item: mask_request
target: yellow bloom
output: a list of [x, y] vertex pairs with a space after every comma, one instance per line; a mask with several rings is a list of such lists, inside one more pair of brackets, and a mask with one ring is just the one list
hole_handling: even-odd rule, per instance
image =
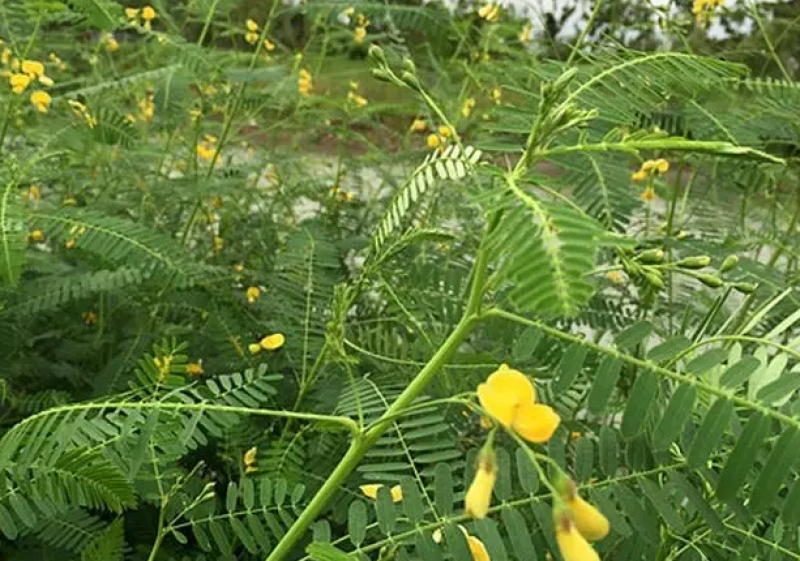
[[468, 118], [470, 115], [476, 104], [476, 100], [473, 98], [467, 98], [463, 103], [461, 109], [461, 113], [463, 117]]
[[202, 361], [197, 361], [199, 362], [187, 363], [185, 371], [187, 375], [194, 376], [198, 376], [203, 374], [204, 370], [202, 365]]
[[607, 273], [606, 278], [610, 281], [615, 284], [625, 284], [625, 276], [619, 271], [611, 271]]
[[196, 150], [197, 156], [204, 160], [211, 160], [214, 155], [216, 150], [212, 147], [206, 143], [202, 143], [197, 145]]
[[44, 66], [41, 62], [30, 60], [24, 60], [21, 64], [21, 72], [28, 75], [32, 78], [37, 78], [45, 74], [45, 70]]
[[153, 7], [149, 5], [143, 7], [141, 13], [142, 19], [146, 22], [150, 22], [155, 19], [157, 15]]
[[109, 33], [104, 35], [104, 42], [106, 51], [111, 52], [116, 52], [119, 48], [119, 43], [113, 35]]
[[69, 196], [64, 199], [63, 204], [65, 206], [77, 206], [78, 202], [76, 198], [71, 196]]
[[427, 124], [425, 120], [417, 118], [413, 120], [410, 126], [410, 130], [413, 132], [424, 132], [427, 128]]
[[427, 146], [432, 149], [439, 147], [441, 145], [441, 141], [440, 137], [436, 134], [429, 134], [426, 140]]
[[249, 32], [255, 32], [259, 30], [259, 26], [257, 22], [256, 22], [252, 19], [247, 19], [246, 22], [246, 26]]
[[365, 26], [357, 26], [354, 30], [353, 34], [355, 43], [358, 44], [362, 44], [366, 37], [367, 33]]
[[77, 242], [75, 238], [69, 238], [65, 243], [65, 249], [70, 250], [75, 248]]
[[97, 314], [94, 311], [90, 310], [83, 313], [82, 317], [84, 321], [87, 325], [92, 325], [96, 323], [98, 318]]
[[275, 50], [276, 46], [273, 42], [266, 38], [263, 42], [264, 49], [270, 52], [274, 50]]
[[496, 104], [500, 104], [502, 100], [502, 89], [498, 88], [493, 88], [492, 92], [491, 93], [492, 98]]
[[493, 488], [497, 478], [496, 464], [494, 454], [491, 450], [482, 450], [478, 459], [478, 468], [471, 484], [465, 496], [465, 509], [467, 514], [476, 518], [481, 519], [486, 517], [491, 503]]
[[536, 443], [543, 443], [550, 439], [560, 423], [560, 417], [550, 406], [536, 404], [535, 389], [530, 380], [522, 373], [504, 364], [487, 378], [487, 382], [479, 385], [477, 392], [481, 405], [497, 422], [513, 430], [526, 440]]
[[256, 302], [260, 296], [261, 290], [257, 287], [251, 286], [246, 289], [246, 295], [248, 303], [252, 304]]
[[244, 265], [240, 263], [239, 263], [232, 265], [232, 269], [237, 272], [242, 272], [244, 269]]
[[532, 31], [532, 27], [530, 22], [523, 27], [518, 36], [519, 40], [522, 44], [526, 44], [531, 41]]
[[368, 100], [366, 98], [351, 91], [348, 94], [348, 99], [354, 103], [357, 107], [362, 108], [368, 104]]
[[39, 187], [35, 185], [31, 185], [28, 190], [27, 199], [34, 202], [39, 202], [40, 198], [40, 191]]
[[30, 99], [35, 108], [41, 113], [45, 113], [47, 112], [52, 100], [51, 96], [45, 91], [36, 91], [31, 94]]
[[40, 242], [44, 241], [45, 237], [45, 236], [43, 231], [39, 229], [35, 229], [30, 233], [29, 237], [32, 242]]
[[243, 457], [243, 461], [245, 468], [245, 473], [251, 473], [257, 470], [256, 466], [257, 460], [257, 447], [254, 446], [245, 452]]
[[259, 34], [256, 32], [248, 32], [245, 36], [245, 38], [246, 42], [252, 45], [256, 44], [258, 42], [259, 38]]
[[554, 523], [555, 527], [556, 541], [561, 555], [565, 561], [601, 561], [597, 553], [577, 529], [572, 519], [566, 511], [562, 511], [555, 515]]
[[352, 16], [355, 12], [355, 8], [352, 6], [351, 6], [343, 10], [342, 14], [343, 14], [349, 17], [350, 16]]
[[27, 87], [31, 83], [31, 78], [25, 74], [12, 74], [9, 78], [9, 82], [13, 92], [17, 94], [21, 94]]
[[274, 333], [263, 338], [260, 342], [260, 346], [264, 349], [269, 351], [276, 350], [282, 347], [285, 343], [285, 336], [281, 333]]
[[312, 77], [309, 71], [305, 69], [301, 69], [299, 72], [298, 83], [298, 92], [304, 96], [308, 96], [311, 91], [313, 87], [313, 82]]
[[648, 173], [640, 169], [631, 175], [631, 179], [636, 182], [641, 182], [645, 181], [648, 177]]
[[647, 186], [643, 192], [639, 196], [641, 200], [646, 202], [650, 202], [656, 199], [656, 195], [654, 190], [651, 186]]
[[54, 85], [54, 81], [50, 78], [47, 76], [42, 75], [38, 79], [39, 83], [46, 87], [51, 87]]
[[469, 548], [472, 555], [473, 561], [492, 561], [485, 546], [481, 540], [471, 535], [467, 535], [466, 537]]
[[494, 22], [499, 19], [500, 11], [500, 6], [496, 4], [490, 3], [486, 4], [479, 9], [478, 13], [480, 17], [490, 22]]
[[602, 539], [608, 535], [610, 528], [609, 522], [603, 514], [595, 507], [575, 493], [572, 499], [567, 501], [567, 505], [571, 512], [573, 520], [575, 526], [583, 537], [590, 541], [597, 541]]
[[448, 126], [443, 125], [439, 127], [439, 133], [442, 138], [446, 139], [453, 135], [454, 132], [452, 128]]
[[[379, 489], [384, 486], [381, 484], [366, 484], [359, 487], [361, 491], [367, 498], [374, 500], [377, 499]], [[390, 490], [392, 501], [396, 503], [402, 501], [403, 497], [402, 488], [398, 485], [394, 485]]]
[[249, 344], [248, 345], [248, 349], [253, 356], [261, 351], [261, 345], [258, 343], [251, 343]]
[[660, 175], [666, 173], [669, 169], [669, 162], [664, 159], [659, 159], [654, 162], [656, 172], [657, 171]]
[[125, 13], [126, 17], [130, 20], [134, 20], [138, 18], [139, 13], [139, 9], [130, 7], [126, 7], [125, 9]]

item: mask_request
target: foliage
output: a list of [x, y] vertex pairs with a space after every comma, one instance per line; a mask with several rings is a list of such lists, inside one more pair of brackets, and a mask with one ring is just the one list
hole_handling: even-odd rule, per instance
[[[0, 8], [2, 124], [0, 128], [0, 489], [0, 547], [3, 559], [168, 560], [232, 559], [399, 560], [475, 559], [476, 539], [494, 560], [562, 557], [558, 545], [573, 487], [610, 521], [610, 535], [592, 545], [606, 559], [798, 559], [800, 414], [800, 192], [797, 188], [800, 97], [791, 5], [730, 5], [696, 18], [682, 1], [669, 13], [638, 2], [598, 1], [578, 35], [561, 32], [573, 13], [522, 13], [466, 3], [370, 2], [249, 3], [226, 0], [121, 4], [111, 0], [4, 2]], [[561, 423], [551, 436], [532, 442], [476, 395], [476, 388], [504, 363], [523, 374]], [[486, 518], [467, 516], [466, 494], [490, 457], [497, 476]], [[729, 28], [726, 40], [715, 40], [707, 25]], [[748, 17], [755, 27], [749, 35], [733, 24]]]

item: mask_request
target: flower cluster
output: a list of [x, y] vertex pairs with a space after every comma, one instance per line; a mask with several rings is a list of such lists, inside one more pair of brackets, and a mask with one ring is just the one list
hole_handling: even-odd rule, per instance
[[647, 160], [641, 164], [641, 168], [631, 175], [631, 179], [637, 182], [641, 182], [645, 181], [654, 175], [662, 175], [669, 170], [669, 162], [664, 159], [659, 159], [655, 160]]
[[434, 133], [429, 134], [426, 140], [427, 146], [432, 149], [439, 148], [441, 149], [449, 140], [453, 135], [454, 132], [452, 128], [443, 124], [438, 130], [438, 134]]
[[312, 77], [310, 73], [307, 69], [300, 69], [298, 76], [298, 91], [300, 95], [308, 97], [310, 93], [313, 88], [313, 81]]
[[84, 121], [89, 128], [92, 129], [96, 127], [97, 123], [97, 119], [91, 115], [86, 105], [76, 100], [69, 100], [68, 103], [74, 115]]
[[[54, 81], [46, 75], [46, 70], [43, 63], [35, 60], [16, 60], [9, 49], [5, 47], [0, 58], [4, 67], [2, 75], [8, 79], [12, 92], [19, 95], [23, 93], [32, 83], [37, 82], [46, 88], [54, 85]], [[53, 98], [44, 90], [35, 90], [30, 95], [30, 100], [35, 109], [41, 113], [47, 113]], [[0, 40], [0, 45], [4, 44]]]
[[471, 97], [465, 100], [462, 105], [461, 109], [461, 113], [463, 117], [468, 118], [471, 114], [476, 105], [476, 99]]
[[251, 19], [247, 19], [246, 24], [247, 31], [245, 34], [245, 38], [246, 42], [254, 46], [258, 41], [260, 37], [259, 34], [259, 24], [255, 21]]
[[487, 21], [491, 22], [495, 22], [499, 19], [500, 13], [500, 5], [493, 3], [489, 3], [484, 5], [479, 9], [478, 14], [481, 18]]
[[125, 14], [128, 19], [130, 24], [146, 31], [150, 31], [152, 27], [152, 22], [158, 17], [153, 6], [147, 5], [140, 9], [129, 7], [125, 8]]
[[216, 143], [217, 145], [218, 140], [216, 136], [211, 134], [206, 134], [201, 142], [196, 145], [196, 153], [198, 157], [204, 160], [211, 160], [216, 152], [217, 148]]

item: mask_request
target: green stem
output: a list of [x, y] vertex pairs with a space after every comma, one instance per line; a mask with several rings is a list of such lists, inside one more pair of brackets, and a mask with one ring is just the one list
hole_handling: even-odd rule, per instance
[[147, 561], [155, 561], [162, 543], [165, 536], [164, 528], [165, 522], [166, 497], [162, 497], [162, 503], [159, 512], [158, 524], [157, 529], [157, 534]]
[[567, 67], [571, 66], [572, 63], [584, 41], [597, 16], [605, 0], [596, 0], [594, 8], [590, 15], [589, 19], [587, 21], [586, 25], [577, 39], [566, 62]]

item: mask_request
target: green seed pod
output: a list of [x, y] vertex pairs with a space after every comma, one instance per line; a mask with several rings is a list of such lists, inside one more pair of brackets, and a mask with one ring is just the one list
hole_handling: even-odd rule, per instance
[[722, 280], [717, 276], [709, 274], [697, 274], [696, 277], [700, 281], [707, 286], [713, 288], [718, 288], [724, 285]]
[[663, 262], [664, 256], [664, 251], [661, 249], [650, 249], [652, 250], [647, 250], [641, 253], [637, 256], [637, 260], [641, 262], [650, 264], [659, 263]]
[[755, 291], [756, 287], [753, 284], [742, 282], [732, 284], [734, 289], [740, 292], [745, 294], [749, 294]]
[[701, 256], [693, 256], [682, 259], [677, 262], [677, 266], [684, 268], [691, 269], [700, 269], [706, 267], [710, 264], [711, 260], [710, 256], [705, 255]]
[[416, 73], [416, 68], [414, 62], [409, 58], [405, 58], [403, 61], [403, 69], [408, 72], [414, 74]]
[[371, 73], [374, 78], [381, 81], [390, 82], [391, 80], [390, 76], [385, 70], [376, 68], [377, 69], [372, 69]]
[[413, 74], [405, 70], [401, 75], [402, 81], [414, 89], [419, 89], [419, 83], [417, 77]]
[[732, 254], [727, 257], [723, 262], [720, 268], [720, 272], [725, 272], [729, 271], [733, 269], [738, 265], [739, 259], [738, 255]]

